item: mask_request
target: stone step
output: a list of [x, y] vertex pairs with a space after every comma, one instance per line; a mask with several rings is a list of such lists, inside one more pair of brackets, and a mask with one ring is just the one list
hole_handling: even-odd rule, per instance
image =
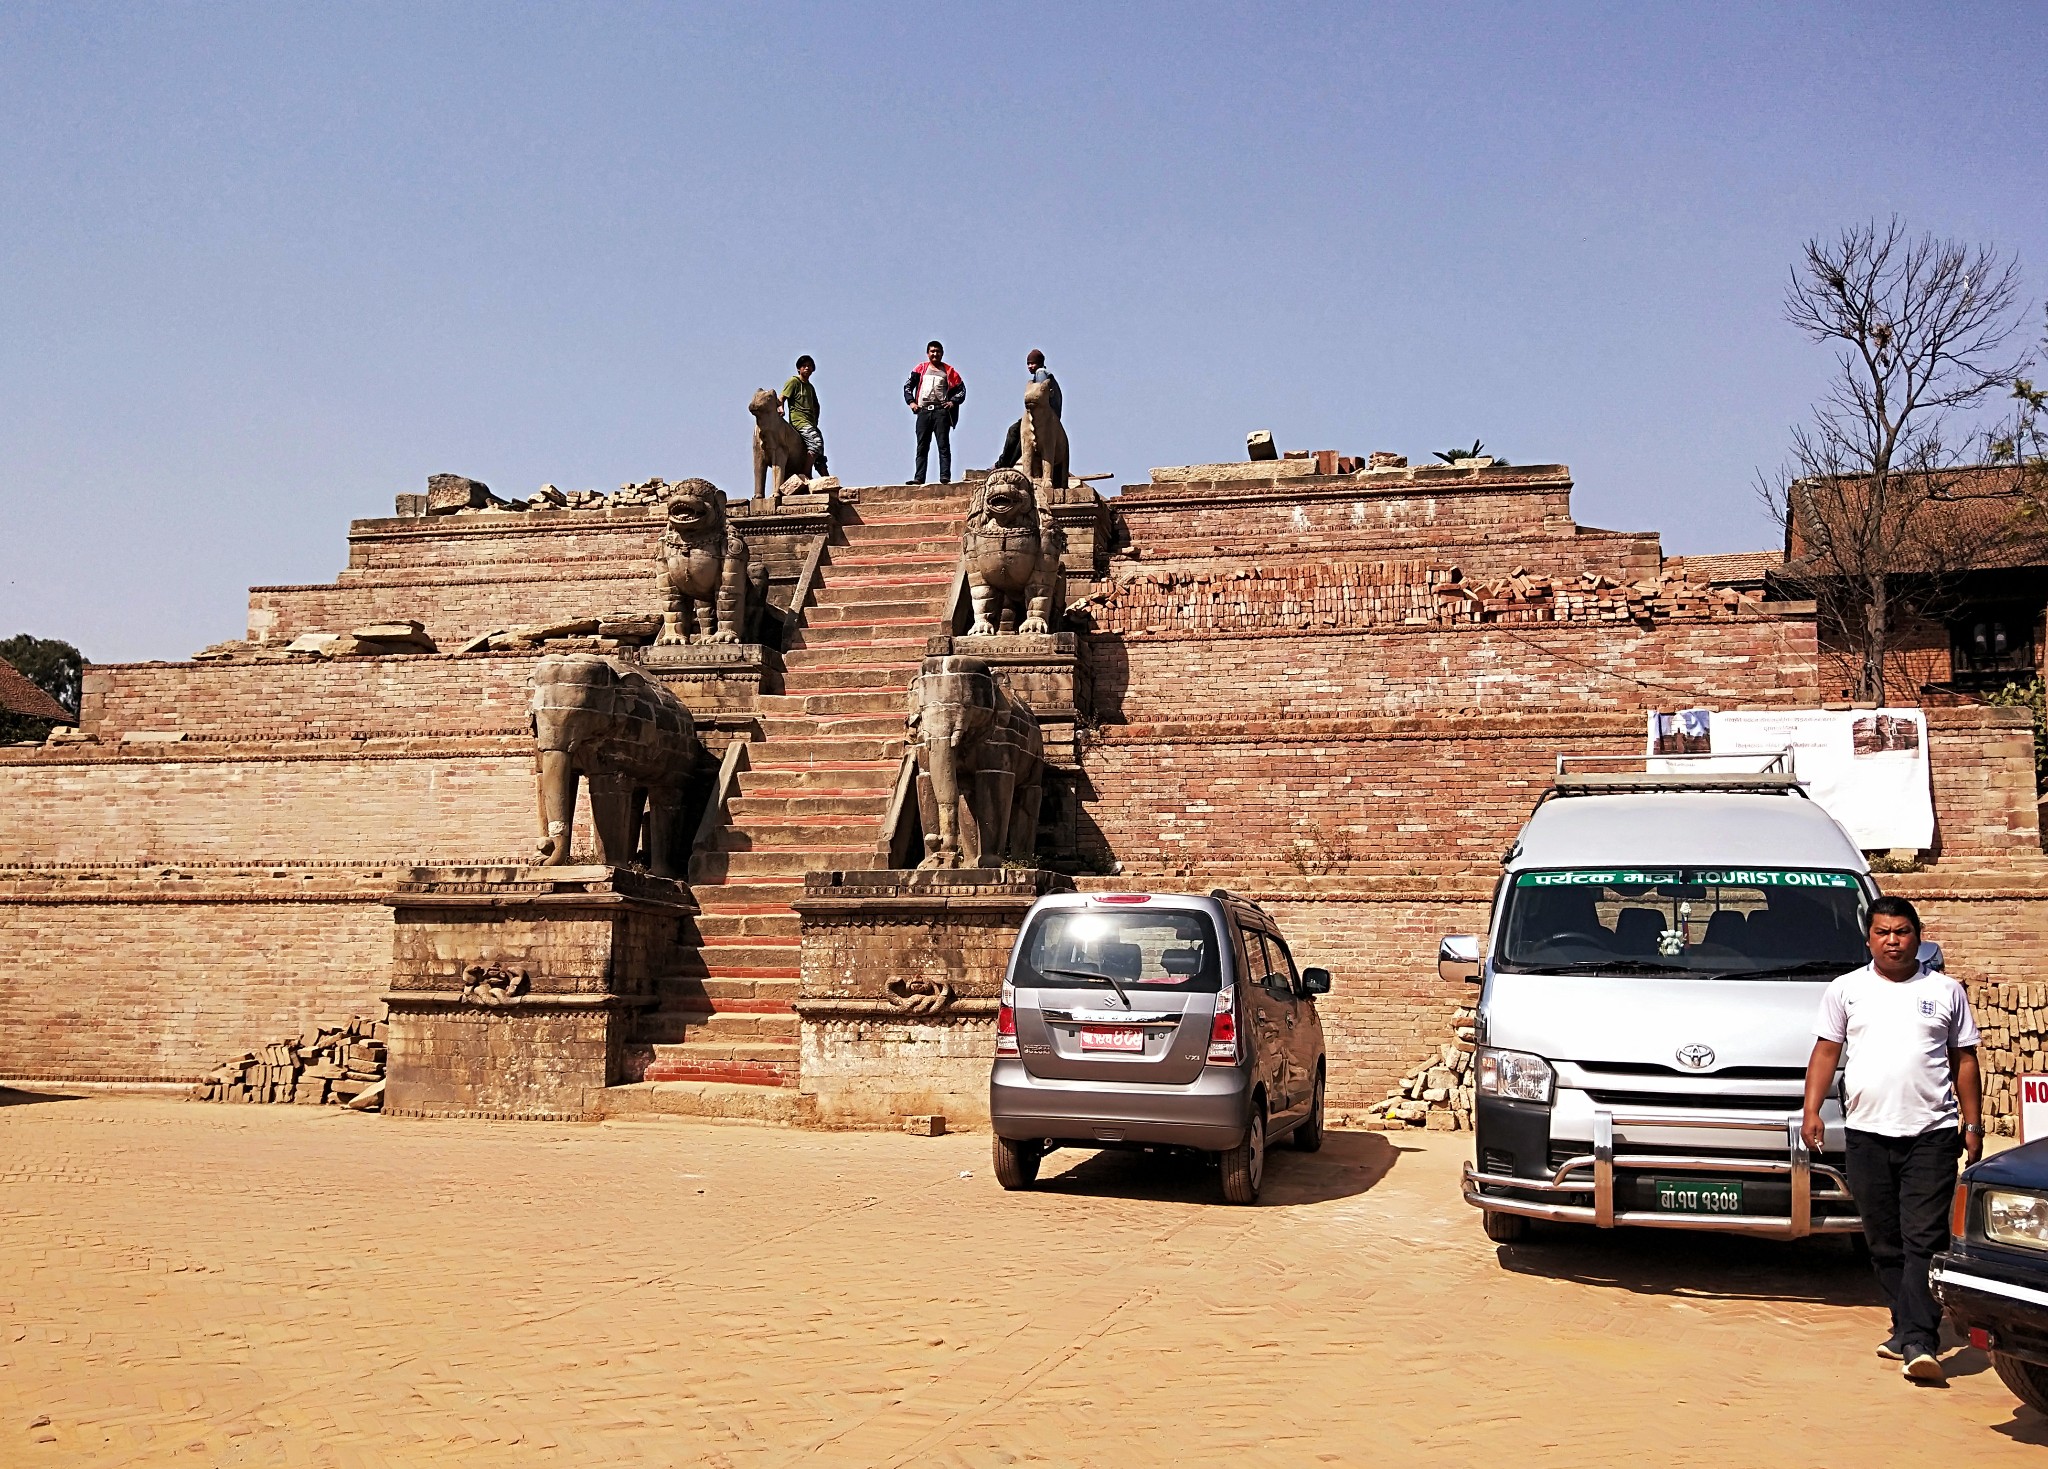
[[634, 1027], [634, 1043], [662, 1047], [685, 1045], [723, 1046], [740, 1049], [793, 1044], [798, 1040], [799, 1022], [793, 1010], [771, 1013], [681, 1010], [664, 1008], [638, 1018]]
[[784, 692], [793, 695], [848, 689], [871, 689], [877, 687], [892, 687], [902, 694], [921, 668], [917, 660], [837, 667], [819, 667], [803, 670], [801, 676], [787, 678]]
[[795, 1090], [799, 1076], [799, 1048], [795, 1043], [738, 1047], [715, 1044], [656, 1044], [642, 1074], [645, 1082], [708, 1081]]
[[816, 851], [858, 848], [864, 842], [871, 846], [881, 842], [879, 818], [841, 818], [828, 821], [813, 817], [780, 822], [750, 820], [743, 826], [721, 827], [712, 838], [711, 851], [737, 853], [793, 850]]
[[829, 689], [783, 696], [801, 700], [803, 713], [820, 721], [819, 734], [847, 734], [855, 731], [827, 727], [827, 722], [838, 716], [893, 714], [900, 720], [904, 713], [906, 694], [904, 687], [880, 683], [861, 688]]
[[787, 978], [796, 975], [800, 954], [800, 937], [793, 935], [758, 935], [724, 938], [704, 935], [705, 942], [681, 955], [674, 975], [691, 977], [693, 983], [707, 974], [743, 978]]
[[858, 817], [875, 821], [885, 813], [893, 792], [885, 787], [855, 793], [772, 795], [743, 795], [729, 802], [730, 819], [736, 826], [747, 827], [759, 820], [806, 820], [834, 817]]
[[842, 528], [837, 537], [828, 547], [828, 555], [849, 549], [860, 553], [899, 551], [915, 554], [932, 553], [958, 557], [961, 550], [963, 525], [953, 522], [931, 522], [924, 525], [850, 525]]
[[785, 655], [789, 663], [789, 677], [793, 678], [812, 667], [821, 665], [841, 670], [858, 664], [893, 663], [922, 659], [928, 636], [943, 635], [935, 621], [925, 625], [933, 631], [909, 637], [897, 635], [886, 637], [869, 636], [865, 641], [852, 637], [828, 640], [818, 645], [794, 649]]
[[878, 554], [842, 550], [823, 566], [821, 586], [827, 587], [852, 585], [855, 578], [864, 583], [879, 578], [940, 578], [950, 584], [959, 560], [959, 555], [934, 552], [894, 551]]
[[906, 482], [897, 484], [860, 487], [857, 505], [864, 519], [893, 514], [910, 513], [911, 508], [932, 502], [956, 503], [963, 511], [972, 489], [970, 482], [960, 480], [943, 484], [933, 481], [920, 484]]
[[919, 598], [914, 600], [880, 600], [866, 603], [833, 601], [816, 603], [806, 610], [804, 620], [807, 626], [846, 622], [867, 621], [880, 618], [901, 619], [935, 615], [936, 598]]
[[701, 932], [704, 919], [712, 917], [741, 917], [779, 914], [789, 910], [791, 902], [802, 895], [803, 887], [801, 879], [784, 876], [769, 876], [756, 879], [714, 885], [694, 894], [701, 909], [697, 921]]
[[942, 593], [954, 579], [953, 568], [921, 567], [897, 571], [855, 568], [826, 576], [820, 583], [820, 600], [835, 599], [847, 592], [885, 588], [907, 596], [918, 595], [915, 589], [929, 588]]
[[804, 766], [822, 763], [891, 761], [899, 759], [907, 743], [903, 737], [882, 738], [877, 736], [827, 736], [813, 738], [780, 740], [763, 745], [756, 754], [756, 768], [785, 765]]
[[899, 761], [828, 762], [816, 763], [781, 762], [757, 764], [741, 774], [740, 785], [741, 795], [848, 794], [864, 791], [879, 791], [886, 794], [893, 790], [897, 775]]
[[624, 1084], [605, 1088], [595, 1098], [597, 1109], [604, 1118], [625, 1120], [664, 1116], [737, 1120], [790, 1125], [799, 1119], [799, 1095], [793, 1083], [761, 1084], [698, 1080], [676, 1080]]
[[812, 717], [775, 717], [761, 720], [767, 742], [789, 742], [821, 737], [884, 736], [903, 732], [905, 693], [899, 688], [895, 693], [895, 712]]
[[718, 850], [697, 852], [691, 861], [692, 882], [714, 883], [727, 878], [750, 879], [765, 876], [800, 877], [808, 872], [839, 869], [865, 871], [879, 868], [886, 859], [877, 841], [841, 847], [778, 848], [733, 852]]
[[[793, 1013], [793, 1004], [800, 991], [801, 980], [793, 977], [760, 978], [692, 977], [686, 983], [695, 987], [690, 993], [701, 993], [713, 1009], [753, 1007], [755, 1013]], [[673, 982], [682, 986], [686, 981], [679, 977]]]
[[[944, 633], [935, 617], [891, 617], [863, 623], [829, 623], [819, 626], [806, 626], [801, 629], [799, 649], [829, 648], [833, 649], [884, 646], [899, 650], [912, 647], [921, 649], [927, 637]], [[904, 656], [900, 651], [892, 656]]]
[[[697, 932], [706, 942], [767, 938], [799, 938], [800, 920], [794, 909], [784, 905], [773, 911], [751, 912], [700, 912], [695, 921]], [[706, 893], [721, 891], [711, 887]]]

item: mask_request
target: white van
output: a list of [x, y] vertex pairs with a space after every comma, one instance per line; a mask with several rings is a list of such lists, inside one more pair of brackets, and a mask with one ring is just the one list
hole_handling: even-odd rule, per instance
[[1481, 1209], [1491, 1239], [1515, 1241], [1532, 1219], [1739, 1231], [1787, 1238], [1861, 1230], [1844, 1174], [1839, 1075], [1824, 1106], [1826, 1149], [1813, 1157], [1800, 1136], [1804, 1077], [1821, 993], [1830, 979], [1868, 962], [1864, 914], [1878, 891], [1853, 840], [1797, 783], [1788, 752], [1761, 774], [1690, 773], [1683, 759], [1655, 763], [1682, 773], [1574, 773], [1568, 760], [1507, 853], [1492, 912], [1490, 948], [1474, 935], [1443, 939], [1439, 973], [1480, 983], [1475, 1055], [1475, 1155], [1464, 1171], [1464, 1199]]

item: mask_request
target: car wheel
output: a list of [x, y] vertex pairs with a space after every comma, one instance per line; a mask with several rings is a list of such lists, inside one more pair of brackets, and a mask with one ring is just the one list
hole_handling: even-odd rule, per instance
[[1266, 1122], [1263, 1104], [1255, 1102], [1243, 1142], [1220, 1155], [1223, 1194], [1227, 1202], [1237, 1205], [1256, 1204], [1263, 1178], [1266, 1147]]
[[1324, 1118], [1326, 1088], [1324, 1075], [1319, 1067], [1314, 1088], [1311, 1108], [1291, 1136], [1292, 1145], [1301, 1152], [1311, 1153], [1319, 1151], [1323, 1145], [1325, 1133]]
[[1013, 1191], [1030, 1187], [1036, 1179], [1043, 1154], [1042, 1145], [1036, 1140], [1012, 1140], [998, 1136], [993, 1139], [993, 1168], [998, 1182], [1003, 1189]]
[[2048, 1367], [2022, 1360], [2001, 1352], [1990, 1353], [1995, 1372], [2012, 1393], [2024, 1404], [2043, 1414], [2048, 1414]]
[[1487, 1238], [1498, 1243], [1516, 1243], [1527, 1239], [1530, 1220], [1525, 1216], [1490, 1210], [1482, 1210], [1482, 1223]]

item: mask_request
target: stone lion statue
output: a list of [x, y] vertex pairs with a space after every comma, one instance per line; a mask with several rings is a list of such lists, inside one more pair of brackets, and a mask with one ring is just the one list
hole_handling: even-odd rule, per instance
[[1064, 536], [1039, 506], [1032, 479], [1017, 469], [997, 469], [976, 484], [970, 500], [963, 543], [963, 558], [974, 614], [970, 635], [1017, 632], [1028, 634], [1049, 632], [1054, 598], [1060, 585]]
[[916, 787], [925, 851], [920, 869], [981, 868], [1002, 860], [1029, 861], [1035, 850], [1044, 776], [1042, 737], [1033, 713], [999, 684], [988, 661], [963, 655], [925, 658], [909, 694], [908, 720], [916, 767]]
[[802, 437], [783, 415], [780, 397], [770, 389], [757, 389], [750, 400], [750, 412], [756, 424], [753, 440], [754, 497], [761, 498], [770, 490], [779, 489], [790, 476], [809, 478], [813, 468], [811, 451]]
[[1018, 468], [1035, 480], [1043, 479], [1054, 488], [1066, 488], [1069, 482], [1069, 448], [1068, 437], [1060, 419], [1053, 409], [1049, 394], [1052, 384], [1032, 381], [1025, 389], [1024, 412], [1020, 422], [1020, 454]]
[[656, 579], [666, 601], [659, 644], [748, 642], [765, 603], [766, 567], [752, 569], [746, 541], [728, 524], [724, 492], [706, 480], [691, 477], [666, 489], [667, 521], [661, 540]]

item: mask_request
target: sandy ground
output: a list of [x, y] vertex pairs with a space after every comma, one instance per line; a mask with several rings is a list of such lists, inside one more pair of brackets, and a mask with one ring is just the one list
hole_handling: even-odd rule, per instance
[[573, 1126], [406, 1122], [295, 1107], [226, 1107], [137, 1098], [39, 1100], [13, 1092], [0, 1107], [0, 1465], [1082, 1465], [1541, 1464], [1856, 1465], [2039, 1462], [2048, 1421], [2016, 1405], [1976, 1351], [1951, 1351], [1947, 1389], [1914, 1389], [1871, 1353], [1885, 1326], [1862, 1268], [1839, 1241], [1784, 1244], [1669, 1234], [1553, 1233], [1528, 1246], [1493, 1247], [1455, 1190], [1464, 1136], [1334, 1133], [1321, 1155], [1277, 1154], [1260, 1208], [1221, 1206], [1211, 1172], [1164, 1159], [1062, 1152], [1034, 1193], [1004, 1195], [992, 1181], [985, 1137], [807, 1133], [669, 1121]]

